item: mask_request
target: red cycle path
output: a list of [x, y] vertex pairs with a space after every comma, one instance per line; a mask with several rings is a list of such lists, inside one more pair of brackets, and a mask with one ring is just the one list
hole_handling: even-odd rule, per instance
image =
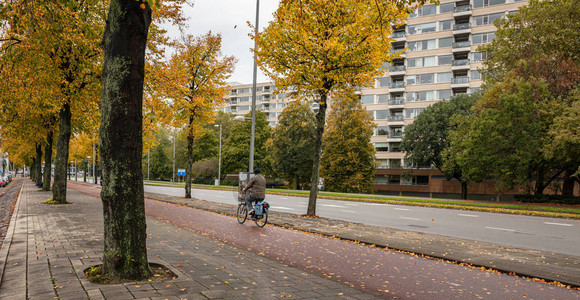
[[[267, 225], [263, 228], [259, 228], [250, 220], [241, 225], [232, 217], [154, 200], [146, 200], [146, 212], [148, 216], [164, 220], [173, 224], [261, 254], [287, 264], [349, 284], [355, 287], [381, 294], [387, 298], [404, 299], [580, 299], [580, 292], [531, 280], [456, 264], [359, 244], [352, 242]], [[89, 194], [100, 198], [100, 189], [98, 188], [69, 183], [69, 188]]]

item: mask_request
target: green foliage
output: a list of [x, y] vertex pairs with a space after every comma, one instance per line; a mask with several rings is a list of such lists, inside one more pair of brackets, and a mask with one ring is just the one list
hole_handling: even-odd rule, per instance
[[[405, 161], [419, 167], [422, 166], [433, 166], [442, 171], [444, 160], [442, 154], [445, 149], [449, 146], [449, 142], [448, 138], [449, 132], [453, 127], [451, 123], [452, 119], [455, 115], [471, 115], [471, 108], [479, 97], [478, 93], [473, 95], [460, 95], [453, 97], [448, 101], [440, 101], [429, 107], [416, 118], [413, 123], [406, 127], [401, 145], [401, 149], [405, 152]], [[455, 169], [450, 172], [444, 172], [448, 178], [455, 177]]]
[[[232, 124], [231, 130], [229, 135], [226, 139], [222, 141], [222, 174], [231, 174], [243, 171], [247, 171], [249, 163], [249, 154], [251, 130], [251, 121], [248, 120], [243, 122], [236, 122]], [[267, 116], [264, 112], [256, 111], [255, 129], [254, 168], [267, 169], [269, 168], [266, 158], [267, 154], [266, 147], [266, 141], [271, 137], [271, 129], [268, 125]], [[248, 113], [245, 117], [250, 117], [252, 113]]]
[[295, 189], [300, 185], [307, 184], [311, 178], [314, 153], [314, 146], [316, 135], [315, 117], [308, 103], [302, 103], [298, 100], [288, 105], [283, 111], [279, 117], [279, 121], [272, 134], [272, 138], [268, 141], [267, 146], [269, 158], [275, 175], [286, 179], [293, 184]]
[[[546, 97], [549, 93], [547, 86], [541, 82], [535, 85], [521, 79], [516, 79], [508, 85], [496, 84], [493, 90], [489, 90], [481, 100], [475, 118], [468, 124], [469, 134], [464, 132], [457, 135], [462, 140], [453, 140], [453, 146], [465, 151], [455, 151], [457, 162], [462, 168], [467, 178], [480, 182], [490, 177], [498, 181], [497, 190], [511, 189], [516, 185], [524, 184], [531, 174], [530, 172], [536, 171], [535, 177], [539, 181], [548, 163], [543, 157], [541, 150], [546, 138], [547, 129], [552, 116], [546, 109], [547, 103], [536, 101]], [[487, 107], [481, 109], [482, 105]]]
[[357, 97], [349, 97], [337, 101], [328, 119], [327, 129], [324, 138], [324, 144], [321, 168], [321, 177], [325, 177], [325, 189], [329, 191], [355, 193], [371, 193], [374, 180], [374, 172], [375, 168], [374, 161], [375, 149], [370, 140], [376, 126], [371, 115], [362, 105]]
[[209, 159], [204, 159], [197, 162], [193, 164], [192, 172], [194, 177], [206, 178], [212, 180], [218, 177], [218, 160], [214, 158], [207, 158]]

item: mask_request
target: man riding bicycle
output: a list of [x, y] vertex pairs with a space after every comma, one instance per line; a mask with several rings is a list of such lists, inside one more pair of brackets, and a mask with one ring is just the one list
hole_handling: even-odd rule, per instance
[[260, 173], [260, 169], [255, 169], [254, 172], [255, 176], [250, 180], [246, 186], [241, 192], [245, 192], [247, 189], [250, 192], [248, 196], [245, 200], [246, 205], [249, 211], [251, 211], [249, 215], [253, 215], [253, 203], [256, 203], [265, 199], [266, 180]]

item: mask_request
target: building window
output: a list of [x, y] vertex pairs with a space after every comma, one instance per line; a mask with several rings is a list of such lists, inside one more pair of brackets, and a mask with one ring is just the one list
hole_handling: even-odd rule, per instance
[[436, 22], [429, 22], [431, 23], [427, 23], [414, 25], [409, 25], [407, 31], [409, 35], [419, 34], [423, 33], [434, 32], [436, 31]]
[[378, 86], [379, 88], [384, 87], [388, 87], [390, 83], [390, 77], [382, 77], [378, 78]]
[[481, 75], [479, 71], [477, 70], [471, 70], [471, 80], [481, 80]]
[[450, 90], [439, 90], [438, 93], [438, 98], [439, 100], [450, 99], [452, 94], [452, 91]]
[[506, 0], [473, 0], [473, 8], [478, 8], [490, 6], [505, 4], [506, 2]]
[[271, 127], [275, 127], [277, 125], [277, 121], [271, 121], [267, 124]]
[[388, 115], [388, 110], [379, 110], [375, 111], [375, 120], [386, 120]]
[[420, 80], [421, 84], [425, 84], [434, 83], [434, 74], [430, 73], [432, 74], [421, 74], [420, 76]]
[[479, 26], [492, 24], [495, 20], [503, 18], [504, 14], [503, 12], [499, 13], [486, 15], [477, 16], [473, 17], [475, 25], [475, 26]]
[[439, 24], [439, 31], [442, 31], [451, 30], [453, 26], [454, 22], [453, 20], [446, 20], [444, 21], [440, 21]]
[[379, 94], [381, 95], [377, 95], [377, 103], [387, 103], [389, 99], [389, 95], [387, 94]]
[[384, 136], [388, 135], [388, 126], [378, 126], [377, 129], [377, 133], [376, 135], [380, 136]]
[[434, 97], [434, 91], [422, 91], [418, 92], [408, 92], [406, 97], [406, 101], [412, 102], [415, 101], [430, 101], [435, 100]]
[[424, 108], [417, 108], [413, 109], [406, 109], [405, 112], [405, 118], [409, 118], [413, 119], [415, 118], [426, 109]]
[[432, 15], [436, 14], [436, 6], [434, 5], [428, 5], [421, 7], [417, 8], [417, 10], [409, 15], [409, 18], [413, 18], [418, 17]]
[[471, 52], [472, 58], [471, 62], [478, 62], [482, 61], [486, 59], [487, 55], [486, 53], [474, 52], [472, 54]]
[[453, 2], [452, 3], [448, 3], [442, 4], [439, 6], [439, 13], [441, 14], [445, 13], [454, 12], [454, 6], [455, 6]]
[[430, 57], [411, 58], [407, 60], [407, 64], [409, 68], [418, 67], [427, 67], [436, 66], [436, 57], [434, 56], [428, 56]]
[[374, 104], [374, 95], [363, 95], [361, 98], [361, 103], [365, 105], [372, 104]]
[[437, 82], [440, 83], [444, 83], [451, 82], [452, 76], [453, 78], [453, 73], [451, 72], [444, 72], [442, 73], [438, 73], [437, 76]]
[[375, 148], [377, 152], [387, 152], [388, 150], [388, 143], [375, 143]]
[[487, 32], [489, 33], [474, 34], [472, 38], [472, 44], [479, 44], [488, 43], [492, 41], [495, 37], [495, 32]]
[[448, 48], [452, 47], [453, 41], [453, 37], [450, 37], [446, 38], [440, 38], [439, 41], [439, 48]]
[[432, 40], [427, 40], [410, 42], [408, 43], [409, 49], [408, 51], [415, 51], [428, 50], [435, 49], [436, 47], [436, 40], [434, 39], [430, 39]]
[[453, 56], [451, 55], [440, 55], [442, 56], [438, 56], [438, 65], [450, 65], [452, 64]]

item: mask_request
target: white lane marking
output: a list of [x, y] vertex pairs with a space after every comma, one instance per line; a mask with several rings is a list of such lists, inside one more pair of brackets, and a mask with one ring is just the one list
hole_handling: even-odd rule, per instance
[[332, 254], [336, 254], [337, 253], [327, 250], [328, 253]]
[[324, 204], [319, 205], [321, 206], [328, 207], [342, 208], [346, 208], [348, 207], [338, 205]]
[[285, 197], [281, 197], [279, 199], [283, 200], [287, 200], [290, 198]]
[[415, 218], [405, 217], [400, 217], [401, 219], [412, 220], [421, 220], [419, 218]]
[[411, 209], [401, 208], [392, 208], [395, 210], [405, 211], [409, 211]]
[[342, 212], [349, 213], [353, 213], [353, 214], [357, 212], [353, 211], [345, 210], [339, 210]]
[[492, 227], [484, 227], [488, 229], [499, 230], [513, 232], [514, 232], [517, 230], [509, 229], [502, 228]]
[[471, 217], [476, 217], [476, 218], [480, 216], [476, 215], [464, 214], [458, 214], [458, 216]]
[[351, 206], [355, 207], [359, 205], [355, 203], [346, 203], [345, 205]]
[[296, 209], [292, 208], [277, 206], [273, 206], [270, 208], [274, 209], [285, 210], [289, 210], [293, 211]]
[[544, 224], [551, 225], [566, 226], [570, 227], [574, 226], [573, 224], [559, 223], [548, 222], [544, 222]]
[[448, 282], [449, 284], [454, 286], [457, 287], [461, 286], [461, 285], [456, 283]]

